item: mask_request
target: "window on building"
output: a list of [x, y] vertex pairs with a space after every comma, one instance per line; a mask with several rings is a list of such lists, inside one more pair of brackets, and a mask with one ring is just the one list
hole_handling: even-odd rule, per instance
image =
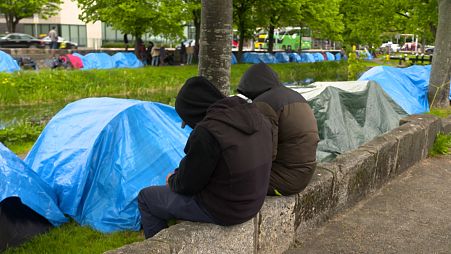
[[66, 40], [71, 41], [77, 43], [79, 47], [85, 47], [87, 44], [87, 33], [85, 25], [77, 25], [55, 24], [24, 24], [24, 29], [25, 33], [41, 38], [47, 36], [49, 30], [54, 26], [56, 27], [58, 34]]

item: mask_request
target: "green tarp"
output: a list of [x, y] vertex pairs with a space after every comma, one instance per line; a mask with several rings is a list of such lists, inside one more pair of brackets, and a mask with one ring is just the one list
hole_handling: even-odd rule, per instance
[[334, 159], [337, 155], [353, 149], [379, 135], [395, 128], [399, 126], [399, 120], [408, 114], [388, 96], [376, 82], [372, 81], [348, 81], [346, 82], [316, 82], [307, 87], [291, 87], [295, 90], [302, 94], [308, 101], [313, 110], [318, 123], [320, 141], [318, 145], [317, 156], [318, 161], [328, 161]]

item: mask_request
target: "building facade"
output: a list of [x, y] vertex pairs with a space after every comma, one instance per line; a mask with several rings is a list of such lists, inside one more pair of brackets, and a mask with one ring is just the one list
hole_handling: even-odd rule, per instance
[[[32, 35], [36, 37], [42, 37], [46, 35], [50, 29], [54, 26], [57, 28], [58, 35], [67, 40], [75, 42], [81, 47], [97, 48], [101, 47], [102, 39], [102, 26], [101, 22], [89, 23], [85, 23], [78, 18], [78, 17], [81, 12], [78, 8], [76, 3], [70, 0], [64, 0], [64, 1], [58, 14], [47, 19], [43, 19], [36, 15], [32, 17], [22, 19], [16, 28], [16, 32], [24, 33]], [[0, 33], [10, 32], [7, 30], [5, 17], [1, 16], [0, 19]]]

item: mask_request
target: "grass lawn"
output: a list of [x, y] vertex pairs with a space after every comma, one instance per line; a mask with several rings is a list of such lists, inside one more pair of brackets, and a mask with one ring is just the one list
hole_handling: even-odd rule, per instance
[[103, 234], [87, 227], [82, 227], [74, 222], [64, 224], [60, 227], [51, 229], [48, 233], [36, 236], [29, 241], [16, 248], [7, 249], [4, 253], [6, 254], [19, 253], [27, 254], [32, 253], [40, 253], [53, 254], [70, 253], [85, 254], [102, 253], [108, 250], [114, 249], [133, 242], [145, 240], [142, 232], [125, 231], [108, 234]]
[[[40, 104], [67, 103], [81, 98], [97, 96], [105, 96], [140, 99], [160, 102], [173, 105], [177, 93], [180, 87], [188, 78], [196, 75], [198, 66], [167, 66], [165, 67], [148, 67], [137, 69], [115, 69], [109, 70], [73, 71], [60, 70], [33, 72], [21, 72], [10, 74], [0, 73], [0, 108], [17, 105], [35, 105]], [[100, 253], [133, 242], [143, 240], [142, 232], [127, 231], [110, 234], [103, 234], [86, 227], [82, 227], [74, 222], [70, 222], [47, 233], [36, 237], [19, 247], [10, 249], [4, 253]], [[282, 82], [294, 82], [309, 78], [315, 81], [342, 81], [347, 79], [347, 62], [321, 62], [319, 63], [302, 63], [275, 64], [271, 66], [279, 75]], [[8, 147], [17, 154], [22, 154], [29, 150], [34, 141], [44, 126], [32, 127], [25, 125], [24, 127], [18, 126], [0, 131], [0, 142], [8, 142]], [[232, 65], [231, 84], [231, 92], [235, 91], [242, 75], [251, 65], [247, 64]], [[363, 62], [359, 67], [362, 73], [370, 67], [378, 64], [372, 62]]]
[[[89, 70], [85, 71], [77, 70], [43, 70], [39, 72], [29, 71], [11, 73], [0, 73], [0, 106], [26, 105], [64, 103], [70, 102], [82, 98], [104, 96], [140, 99], [161, 102], [167, 104], [173, 104], [175, 96], [179, 89], [188, 78], [197, 75], [197, 66], [176, 66], [148, 67], [132, 69]], [[330, 81], [347, 80], [347, 62], [339, 61], [335, 62], [301, 63], [274, 64], [270, 66], [278, 73], [282, 82], [294, 82], [309, 78], [315, 81]], [[242, 74], [252, 65], [248, 64], [238, 64], [232, 66], [231, 77], [231, 93], [234, 93]], [[377, 65], [372, 62], [364, 62], [360, 67], [363, 73], [369, 66]]]

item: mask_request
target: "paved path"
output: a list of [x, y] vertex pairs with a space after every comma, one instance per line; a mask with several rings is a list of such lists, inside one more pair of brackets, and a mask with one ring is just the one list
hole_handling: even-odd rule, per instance
[[393, 180], [369, 198], [360, 202], [353, 208], [334, 218], [323, 227], [319, 229], [304, 242], [286, 252], [286, 254], [305, 253], [404, 253], [412, 254], [417, 253], [451, 253], [451, 155], [423, 160]]

